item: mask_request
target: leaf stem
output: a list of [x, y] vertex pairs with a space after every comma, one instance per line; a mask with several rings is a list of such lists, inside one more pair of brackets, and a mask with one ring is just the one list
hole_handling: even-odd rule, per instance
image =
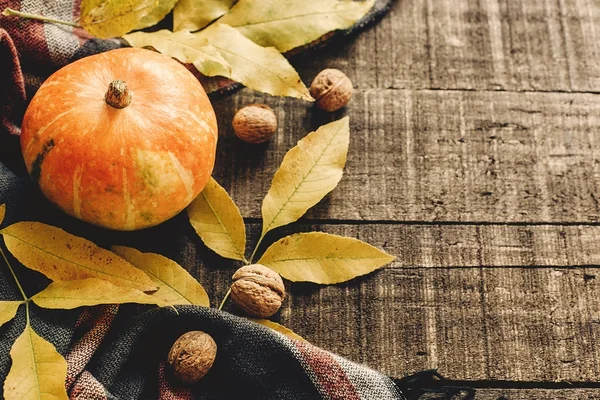
[[76, 23], [47, 17], [41, 15], [18, 11], [10, 8], [5, 8], [1, 15], [8, 16], [15, 16], [23, 18], [37, 20], [52, 23], [60, 24], [75, 27], [80, 27], [80, 25]]
[[30, 326], [30, 320], [29, 305], [30, 301], [25, 301], [26, 309], [26, 326]]
[[231, 289], [229, 289], [225, 295], [223, 299], [218, 308], [218, 310], [222, 310], [223, 307], [229, 296], [231, 292]]
[[0, 253], [2, 256], [12, 275], [19, 289], [24, 300], [27, 302], [28, 298], [25, 293], [12, 267], [5, 254], [4, 250], [0, 247]]
[[259, 239], [250, 257], [248, 264], [252, 264], [253, 262], [254, 257], [261, 243], [265, 236], [264, 232]]

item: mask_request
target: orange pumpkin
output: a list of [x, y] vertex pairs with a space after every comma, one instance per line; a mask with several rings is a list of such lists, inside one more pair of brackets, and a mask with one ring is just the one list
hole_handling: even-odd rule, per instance
[[204, 90], [196, 78], [183, 66], [169, 57], [149, 50], [126, 48], [87, 57], [66, 66], [55, 73], [40, 87], [26, 111], [22, 125], [21, 148], [29, 173], [46, 197], [66, 212], [87, 222], [114, 229], [133, 230], [156, 225], [174, 216], [188, 205], [202, 190], [209, 180], [214, 164], [217, 139], [217, 125], [214, 111]]

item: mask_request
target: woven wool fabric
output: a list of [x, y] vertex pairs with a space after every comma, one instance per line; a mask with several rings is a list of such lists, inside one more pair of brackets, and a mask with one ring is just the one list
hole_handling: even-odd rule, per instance
[[[250, 321], [217, 310], [191, 306], [168, 308], [111, 305], [86, 308], [82, 310], [43, 310], [32, 304], [30, 308], [31, 325], [38, 334], [52, 343], [65, 358], [68, 364], [66, 386], [71, 399], [319, 399], [367, 399], [380, 400], [405, 398], [390, 378], [304, 342], [296, 341]], [[122, 41], [93, 39], [80, 29], [3, 16], [0, 20], [0, 144], [5, 147], [0, 151], [0, 204], [7, 204], [7, 213], [2, 226], [25, 220], [41, 220], [63, 228], [66, 217], [59, 212], [42, 218], [40, 210], [48, 206], [47, 202], [32, 185], [20, 164], [13, 172], [2, 163], [9, 152], [15, 160], [16, 141], [5, 139], [10, 135], [18, 135], [20, 122], [27, 103], [44, 79], [60, 67], [82, 57], [122, 46]], [[210, 334], [218, 345], [217, 359], [209, 373], [200, 383], [192, 387], [175, 386], [165, 365], [169, 348], [178, 337], [189, 330], [202, 330]], [[68, 21], [77, 20], [80, 1], [0, 0], [0, 9], [9, 8]], [[10, 348], [27, 323], [23, 305], [15, 318], [0, 328], [0, 379], [4, 382], [11, 365]], [[35, 293], [50, 283], [46, 278], [21, 266], [15, 259], [8, 256], [28, 295]], [[20, 300], [20, 294], [8, 270], [3, 266], [0, 270], [0, 300]], [[226, 81], [218, 81], [210, 86], [217, 89], [230, 84]]]

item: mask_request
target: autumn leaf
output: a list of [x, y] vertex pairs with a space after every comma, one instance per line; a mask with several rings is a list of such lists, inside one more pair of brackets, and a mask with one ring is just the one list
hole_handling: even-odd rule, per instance
[[151, 46], [160, 52], [175, 58], [184, 63], [192, 63], [198, 71], [207, 76], [221, 76], [232, 77], [232, 72], [229, 63], [222, 57], [220, 52], [214, 47], [209, 44], [207, 39], [186, 31], [172, 32], [168, 30], [161, 30], [154, 32], [136, 32], [122, 36], [131, 46], [140, 47]]
[[4, 324], [13, 319], [20, 305], [23, 304], [23, 301], [0, 301], [0, 327]]
[[246, 235], [244, 222], [239, 210], [225, 190], [212, 177], [208, 184], [197, 198], [188, 206], [187, 211], [191, 224], [206, 246], [222, 256], [227, 258], [246, 261], [245, 257]]
[[0, 223], [1, 225], [4, 219], [6, 210], [6, 206], [5, 204], [1, 204], [0, 207]]
[[167, 306], [165, 302], [158, 298], [132, 288], [117, 286], [105, 280], [93, 278], [65, 281], [57, 281], [53, 282], [45, 289], [33, 296], [32, 299], [39, 307], [54, 309], [72, 309], [85, 306], [92, 306], [104, 304], [123, 304], [127, 303], [148, 304], [153, 304], [161, 306]]
[[90, 241], [70, 234], [58, 228], [37, 222], [19, 222], [0, 230], [9, 251], [25, 266], [42, 273], [52, 280], [76, 280], [88, 278], [96, 278], [106, 280], [120, 286], [129, 287], [144, 291], [152, 291], [157, 289], [150, 278], [143, 272], [107, 250], [100, 248]]
[[154, 282], [160, 288], [150, 296], [160, 299], [169, 305], [180, 305], [189, 304], [210, 307], [210, 303], [207, 293], [197, 280], [188, 273], [185, 269], [175, 262], [161, 255], [152, 253], [143, 253], [135, 249], [123, 246], [113, 246], [112, 249], [115, 253], [147, 273]]
[[304, 1], [299, 0], [239, 0], [229, 13], [220, 19], [219, 23], [226, 24], [235, 28], [245, 36], [261, 46], [267, 47], [272, 46], [282, 52], [286, 52], [292, 49], [309, 43], [319, 38], [330, 31], [349, 28], [372, 8], [374, 0], [365, 1], [337, 0]]
[[264, 319], [256, 319], [248, 318], [252, 321], [269, 328], [282, 334], [286, 336], [291, 339], [307, 342], [305, 339], [288, 328], [280, 324]]
[[312, 282], [320, 284], [331, 284], [343, 282], [369, 273], [394, 260], [395, 257], [357, 239], [318, 232], [300, 233], [285, 237], [271, 245], [265, 252], [258, 262], [272, 269], [288, 280], [295, 281]]
[[174, 7], [178, 0], [158, 0], [158, 4], [149, 13], [142, 17], [134, 29], [141, 29], [152, 26], [163, 20], [169, 13]]
[[158, 0], [83, 0], [81, 4], [81, 10], [79, 22], [84, 29], [91, 34], [99, 38], [107, 38], [120, 36], [136, 28], [142, 19], [151, 12], [159, 4]]
[[297, 220], [311, 207], [318, 203], [323, 197], [336, 187], [341, 178], [346, 160], [349, 143], [349, 118], [345, 117], [321, 127], [314, 132], [310, 133], [298, 142], [297, 146], [288, 151], [273, 179], [272, 184], [262, 204], [263, 227], [261, 231], [263, 235], [274, 228], [288, 224]]
[[313, 100], [298, 74], [281, 53], [275, 49], [262, 47], [248, 39], [236, 30], [226, 25], [216, 24], [194, 34], [202, 38], [206, 38], [210, 44], [219, 50], [222, 56], [231, 66], [232, 74], [227, 77], [239, 82], [251, 89], [277, 96], [286, 96], [304, 99], [309, 101]]
[[179, 0], [176, 5], [173, 11], [173, 27], [174, 31], [184, 30], [191, 31], [196, 31], [203, 28], [216, 19], [228, 12], [236, 0]]
[[10, 353], [12, 365], [4, 383], [4, 399], [9, 400], [53, 400], [68, 399], [65, 384], [67, 372], [67, 364], [64, 358], [58, 353], [53, 345], [38, 335], [28, 323], [23, 332], [14, 343]]

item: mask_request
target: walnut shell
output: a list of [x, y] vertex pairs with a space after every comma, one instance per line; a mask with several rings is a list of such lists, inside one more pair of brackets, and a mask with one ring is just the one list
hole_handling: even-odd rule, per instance
[[254, 264], [239, 268], [233, 276], [233, 282], [231, 286], [231, 298], [239, 307], [249, 315], [260, 318], [267, 318], [276, 313], [279, 309], [285, 296], [285, 287], [281, 278], [276, 272], [260, 264]]
[[277, 119], [275, 114], [269, 106], [262, 104], [251, 104], [237, 111], [233, 119], [232, 123], [235, 134], [241, 139], [246, 142], [254, 144], [262, 143], [270, 139], [277, 130]]
[[168, 354], [168, 364], [174, 376], [181, 382], [185, 384], [192, 384], [197, 382], [209, 371], [213, 364], [216, 357], [217, 350], [217, 346], [211, 336], [204, 332], [200, 331], [191, 331], [182, 335], [173, 345]]
[[311, 95], [315, 100], [318, 107], [326, 111], [331, 112], [338, 110], [347, 105], [352, 96], [353, 90], [353, 85], [351, 81], [343, 72], [336, 69], [325, 69], [316, 76], [311, 85], [309, 91]]

